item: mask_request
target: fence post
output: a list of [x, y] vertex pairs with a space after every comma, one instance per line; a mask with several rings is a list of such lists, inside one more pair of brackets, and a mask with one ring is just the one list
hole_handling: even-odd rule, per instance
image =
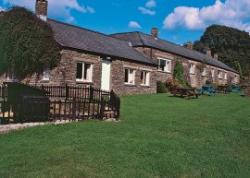
[[94, 90], [93, 86], [90, 86], [90, 100], [93, 100], [94, 92]]
[[69, 95], [69, 88], [67, 84], [66, 85], [66, 101], [68, 99]]
[[100, 112], [100, 117], [99, 115], [100, 119], [102, 119], [104, 118], [105, 105], [105, 102], [102, 96], [101, 99], [101, 103], [100, 101], [101, 105]]

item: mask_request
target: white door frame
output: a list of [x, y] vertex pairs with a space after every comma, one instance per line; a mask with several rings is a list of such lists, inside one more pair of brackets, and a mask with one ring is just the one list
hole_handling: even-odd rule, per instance
[[108, 60], [102, 60], [101, 63], [101, 89], [106, 91], [110, 91], [111, 89], [111, 67], [112, 62]]

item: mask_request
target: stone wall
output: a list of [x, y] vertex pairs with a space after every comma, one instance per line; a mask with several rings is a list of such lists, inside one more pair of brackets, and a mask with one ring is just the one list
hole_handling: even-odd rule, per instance
[[[42, 75], [33, 74], [32, 76], [29, 76], [20, 81], [23, 83], [30, 84], [35, 84], [42, 85], [40, 84], [53, 85], [66, 85], [64, 84], [73, 85], [87, 85], [85, 84], [91, 85], [97, 88], [101, 88], [101, 70], [102, 65], [100, 56], [75, 51], [71, 50], [61, 50], [61, 60], [58, 66], [50, 71], [50, 81], [42, 81]], [[154, 66], [148, 65], [116, 59], [112, 59], [111, 68], [111, 89], [114, 89], [114, 91], [121, 95], [139, 94], [148, 93], [156, 93], [156, 81], [155, 72], [157, 68]], [[76, 68], [77, 62], [84, 62], [88, 63], [93, 64], [93, 77], [91, 83], [76, 82]], [[125, 67], [135, 69], [136, 69], [135, 85], [128, 85], [124, 84], [125, 72]], [[145, 70], [150, 72], [150, 86], [142, 86], [140, 82], [140, 70]], [[2, 75], [0, 78], [0, 83], [6, 81], [6, 76]]]
[[[192, 87], [199, 88], [205, 84], [207, 80], [212, 80], [213, 83], [217, 85], [223, 85], [227, 84], [234, 83], [238, 84], [240, 81], [240, 77], [238, 74], [218, 68], [218, 67], [202, 64], [202, 63], [192, 60], [173, 54], [166, 52], [161, 51], [156, 49], [152, 49], [147, 47], [137, 47], [136, 49], [140, 52], [158, 62], [158, 58], [165, 58], [173, 61], [172, 62], [171, 72], [168, 73], [160, 71], [156, 72], [157, 79], [163, 82], [164, 82], [169, 79], [173, 79], [173, 72], [177, 59], [179, 62], [180, 60], [183, 65], [185, 71], [185, 75], [189, 83]], [[194, 64], [196, 67], [195, 72], [194, 74], [190, 74], [189, 69], [191, 64]], [[219, 71], [222, 71], [228, 75], [227, 79], [223, 77], [224, 78], [218, 78]], [[207, 71], [207, 74], [203, 76], [202, 74], [202, 70], [197, 66], [202, 66], [203, 68], [205, 67]], [[214, 71], [214, 76], [212, 79], [211, 72], [213, 69]], [[230, 82], [229, 79], [233, 79]]]
[[[117, 93], [121, 95], [141, 94], [152, 93], [156, 93], [156, 81], [157, 81], [156, 77], [155, 72], [157, 68], [153, 66], [136, 63], [127, 61], [115, 60], [113, 60], [112, 63], [111, 77], [112, 89]], [[136, 70], [135, 77], [135, 85], [131, 85], [127, 84], [124, 83], [125, 75], [125, 68], [128, 68]], [[140, 71], [148, 71], [150, 74], [150, 85], [148, 86], [143, 86], [141, 85], [140, 76]]]
[[[56, 67], [50, 71], [50, 80], [48, 81], [43, 81], [42, 79], [42, 75], [34, 74], [30, 76], [28, 76], [24, 79], [20, 81], [23, 83], [32, 84], [36, 84], [57, 85], [65, 85], [63, 84], [76, 85], [89, 84], [94, 86], [95, 87], [100, 87], [101, 83], [101, 62], [100, 64], [101, 59], [100, 56], [88, 54], [70, 50], [62, 50], [61, 53], [61, 58], [60, 62], [57, 67]], [[86, 83], [76, 82], [76, 66], [78, 61], [83, 62], [85, 62], [93, 64], [93, 82], [89, 83]], [[6, 81], [6, 77], [7, 76], [3, 75], [0, 78], [0, 83]]]
[[[225, 84], [229, 83], [229, 77], [232, 83], [239, 83], [239, 75], [232, 72], [228, 72], [228, 78], [227, 80], [223, 78], [221, 79], [218, 78], [218, 71], [222, 69], [211, 66], [206, 65], [207, 71], [207, 76], [202, 76], [200, 71], [197, 67], [194, 74], [190, 74], [189, 70], [191, 63], [195, 64], [196, 66], [200, 65], [201, 63], [194, 61], [185, 59], [185, 58], [168, 53], [157, 50], [146, 48], [137, 48], [137, 50], [145, 54], [153, 57], [156, 61], [158, 57], [166, 58], [172, 60], [172, 66], [170, 72], [163, 72], [158, 70], [157, 66], [153, 66], [129, 61], [116, 59], [112, 59], [111, 68], [111, 88], [116, 92], [121, 95], [139, 94], [150, 93], [156, 93], [156, 82], [159, 81], [165, 82], [170, 79], [173, 79], [173, 71], [177, 60], [181, 61], [184, 67], [186, 77], [191, 86], [198, 88], [205, 84], [205, 82], [211, 78], [211, 70], [214, 69], [215, 71], [215, 77], [213, 78], [213, 82], [219, 85]], [[70, 50], [65, 49], [61, 51], [61, 60], [58, 66], [50, 71], [50, 81], [43, 81], [41, 75], [34, 74], [25, 78], [21, 82], [29, 84], [63, 85], [67, 84], [76, 85], [80, 85], [89, 84], [100, 89], [101, 85], [101, 69], [102, 71], [101, 56]], [[86, 83], [76, 82], [76, 66], [78, 61], [85, 62], [93, 64], [93, 79], [91, 83]], [[136, 70], [135, 85], [128, 85], [124, 83], [125, 75], [125, 68], [131, 68]], [[140, 71], [145, 70], [150, 72], [150, 86], [142, 86], [140, 79]], [[2, 75], [0, 78], [0, 83], [6, 81], [6, 76]]]

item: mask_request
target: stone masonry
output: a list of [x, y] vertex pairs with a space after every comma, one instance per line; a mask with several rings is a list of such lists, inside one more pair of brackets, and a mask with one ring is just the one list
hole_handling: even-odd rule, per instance
[[[159, 58], [163, 58], [168, 59], [172, 61], [171, 72], [166, 72], [158, 71], [156, 72], [157, 80], [164, 82], [165, 82], [170, 79], [173, 79], [173, 71], [177, 60], [181, 62], [183, 65], [185, 71], [185, 75], [187, 75], [188, 81], [192, 87], [198, 88], [204, 85], [208, 80], [212, 80], [213, 83], [219, 85], [223, 85], [231, 83], [229, 82], [235, 83], [239, 83], [240, 77], [239, 75], [229, 71], [224, 70], [214, 66], [206, 65], [196, 61], [192, 60], [173, 54], [162, 51], [159, 50], [146, 47], [137, 47], [136, 49], [144, 54], [148, 56], [157, 62]], [[194, 75], [189, 73], [189, 69], [191, 64], [193, 64], [196, 66]], [[220, 70], [221, 71], [228, 74], [227, 78], [223, 77], [224, 78], [218, 78], [218, 74]], [[206, 75], [202, 75], [202, 71], [200, 70], [198, 66], [202, 66], [203, 70], [205, 67], [206, 71]], [[210, 77], [212, 70], [214, 70], [214, 77], [212, 78]], [[231, 81], [227, 80], [230, 78], [234, 80]]]

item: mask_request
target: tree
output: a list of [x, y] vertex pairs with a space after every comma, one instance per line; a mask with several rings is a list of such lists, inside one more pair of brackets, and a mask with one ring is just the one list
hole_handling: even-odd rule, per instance
[[55, 67], [58, 63], [60, 59], [60, 49], [53, 36], [53, 32], [50, 26], [45, 22], [36, 17], [33, 13], [23, 8], [18, 7], [14, 7], [0, 16], [0, 74], [6, 73], [10, 73], [15, 75], [19, 79], [20, 79], [30, 74], [36, 73], [40, 73], [46, 68], [51, 68]]
[[181, 86], [184, 87], [189, 87], [189, 85], [185, 76], [185, 71], [183, 65], [182, 66], [181, 62], [177, 61], [174, 68], [173, 77], [176, 84]]
[[247, 75], [248, 72], [250, 68], [250, 38], [249, 33], [232, 28], [224, 26], [217, 25], [213, 25], [209, 27], [208, 27], [203, 35], [199, 41], [195, 42], [194, 47], [195, 50], [202, 51], [205, 47], [209, 47], [212, 49], [212, 53], [217, 53], [219, 56], [219, 60], [227, 64], [241, 73], [241, 75]]

